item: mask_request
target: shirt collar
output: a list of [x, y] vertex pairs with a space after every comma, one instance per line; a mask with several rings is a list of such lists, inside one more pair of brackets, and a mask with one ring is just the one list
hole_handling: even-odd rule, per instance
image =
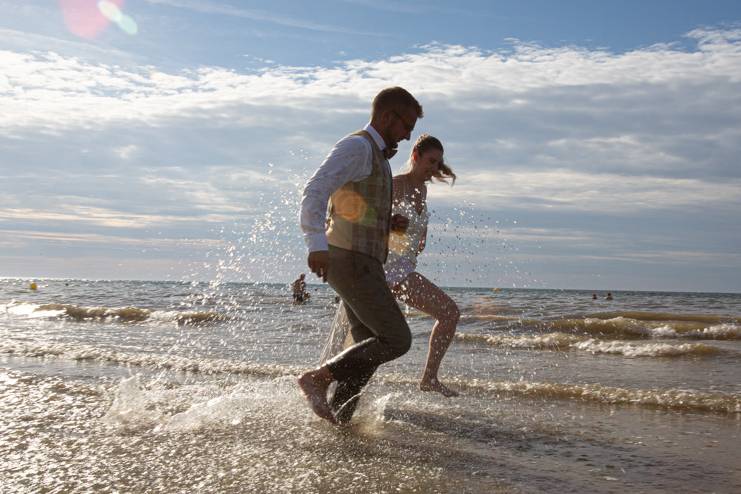
[[386, 143], [379, 133], [372, 127], [369, 122], [363, 129], [368, 132], [374, 140], [378, 146], [381, 151], [384, 151], [386, 147]]

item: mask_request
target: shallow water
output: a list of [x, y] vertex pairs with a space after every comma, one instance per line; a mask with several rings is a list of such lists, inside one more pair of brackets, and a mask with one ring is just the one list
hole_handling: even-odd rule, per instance
[[339, 430], [314, 418], [296, 389], [294, 376], [317, 361], [335, 309], [332, 292], [315, 286], [310, 304], [292, 306], [287, 287], [278, 285], [208, 284], [136, 282], [40, 281], [38, 291], [30, 292], [24, 280], [0, 280], [0, 438], [0, 478], [5, 492], [552, 492], [558, 490], [588, 492], [738, 492], [741, 488], [741, 322], [741, 295], [614, 292], [615, 301], [591, 300], [591, 292], [534, 290], [449, 289], [463, 314], [456, 339], [444, 361], [441, 378], [462, 395], [451, 399], [418, 391], [415, 384], [424, 360], [432, 320], [407, 310], [415, 338], [409, 354], [383, 367], [373, 380], [350, 427]]

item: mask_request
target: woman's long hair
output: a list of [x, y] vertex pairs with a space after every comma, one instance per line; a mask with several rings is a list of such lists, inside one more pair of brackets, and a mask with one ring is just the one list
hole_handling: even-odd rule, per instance
[[[426, 133], [419, 136], [414, 145], [412, 152], [417, 151], [417, 156], [421, 156], [429, 150], [436, 149], [443, 153], [444, 153], [444, 149], [440, 140]], [[433, 179], [437, 179], [438, 181], [447, 183], [448, 179], [452, 179], [451, 186], [455, 183], [456, 175], [452, 170], [449, 165], [442, 159], [437, 171], [433, 175]], [[409, 166], [411, 170], [412, 158], [410, 155]]]

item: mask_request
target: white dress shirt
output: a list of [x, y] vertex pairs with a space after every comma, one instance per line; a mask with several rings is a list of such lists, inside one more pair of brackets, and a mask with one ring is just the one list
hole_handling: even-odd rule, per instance
[[[346, 183], [360, 181], [368, 177], [372, 172], [373, 153], [371, 145], [363, 136], [351, 135], [338, 141], [312, 177], [308, 180], [303, 193], [300, 211], [300, 223], [309, 252], [328, 250], [328, 244], [326, 234], [326, 223], [327, 207], [330, 195]], [[364, 128], [370, 135], [382, 151], [386, 148], [385, 142], [378, 132], [369, 123]]]

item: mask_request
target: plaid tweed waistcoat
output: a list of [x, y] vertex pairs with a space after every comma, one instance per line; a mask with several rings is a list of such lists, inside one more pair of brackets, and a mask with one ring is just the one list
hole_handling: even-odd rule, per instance
[[377, 259], [383, 264], [387, 257], [392, 198], [392, 177], [389, 164], [381, 150], [367, 131], [361, 130], [352, 134], [364, 137], [372, 146], [372, 171], [369, 176], [359, 182], [347, 182], [331, 195], [328, 208], [329, 214], [327, 233], [328, 243], [337, 247], [363, 253]]

